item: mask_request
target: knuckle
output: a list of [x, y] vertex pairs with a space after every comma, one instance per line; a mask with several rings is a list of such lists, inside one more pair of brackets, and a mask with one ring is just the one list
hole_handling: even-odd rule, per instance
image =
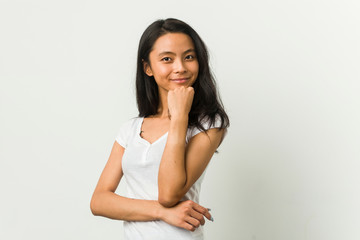
[[191, 210], [189, 207], [185, 207], [183, 211], [184, 215], [189, 215], [189, 214]]
[[192, 201], [190, 200], [188, 200], [184, 203], [186, 203], [186, 205], [190, 207], [191, 205], [192, 207]]
[[197, 220], [195, 223], [195, 225], [194, 225], [196, 228], [200, 226], [200, 221]]
[[190, 231], [190, 227], [192, 227], [188, 225], [184, 223], [183, 225], [182, 223], [182, 228], [183, 228]]
[[186, 218], [186, 214], [184, 213], [183, 213], [179, 216], [181, 220], [178, 221], [180, 221], [184, 220]]
[[192, 230], [193, 228], [193, 226], [185, 224], [183, 225], [185, 225], [184, 228], [190, 231], [194, 231]]

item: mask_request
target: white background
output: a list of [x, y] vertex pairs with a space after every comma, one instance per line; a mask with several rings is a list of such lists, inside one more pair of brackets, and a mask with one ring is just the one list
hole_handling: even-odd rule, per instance
[[231, 128], [217, 155], [211, 160], [203, 185], [201, 204], [212, 209], [215, 221], [205, 223], [206, 239], [275, 240], [360, 240], [360, 96], [360, 3], [356, 0], [295, 0], [197, 1], [138, 1], [92, 0], [34, 1], [0, 0], [0, 235], [0, 239], [122, 239], [122, 222], [92, 216], [89, 206], [90, 198], [102, 169], [106, 162], [119, 127], [126, 120], [137, 115], [134, 90], [135, 67], [137, 46], [141, 34], [149, 24], [160, 18], [174, 17], [184, 20], [194, 27], [207, 44], [211, 54], [211, 62], [223, 100], [231, 120]]

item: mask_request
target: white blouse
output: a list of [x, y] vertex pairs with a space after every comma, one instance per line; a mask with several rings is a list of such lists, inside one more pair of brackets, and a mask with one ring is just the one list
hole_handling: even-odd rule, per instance
[[[168, 133], [165, 134], [151, 144], [140, 136], [141, 127], [144, 117], [137, 117], [125, 122], [121, 127], [115, 140], [125, 149], [122, 161], [122, 169], [127, 185], [127, 192], [126, 197], [135, 199], [158, 200], [158, 174], [161, 158], [164, 151]], [[124, 232], [126, 240], [150, 240], [154, 239], [159, 240], [175, 240], [179, 239], [184, 240], [200, 240], [204, 239], [202, 225], [193, 232], [177, 227], [171, 225], [163, 221], [149, 221], [145, 222], [129, 221], [124, 221]], [[200, 177], [189, 190], [181, 200], [190, 200], [199, 203], [199, 196], [201, 185], [205, 172]], [[196, 127], [187, 129], [186, 144], [194, 136], [200, 132]], [[221, 122], [218, 120], [211, 126], [207, 123], [203, 124], [206, 130], [212, 128], [218, 128]]]

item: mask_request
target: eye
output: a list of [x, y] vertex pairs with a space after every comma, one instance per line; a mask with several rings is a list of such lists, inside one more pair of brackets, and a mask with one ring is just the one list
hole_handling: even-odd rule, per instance
[[184, 58], [187, 60], [191, 60], [195, 59], [195, 56], [193, 55], [188, 55]]
[[165, 57], [160, 60], [166, 62], [172, 61], [171, 60], [171, 58], [169, 57]]

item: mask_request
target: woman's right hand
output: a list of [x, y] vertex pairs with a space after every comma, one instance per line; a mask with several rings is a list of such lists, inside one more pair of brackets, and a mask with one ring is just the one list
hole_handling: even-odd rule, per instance
[[169, 224], [191, 231], [195, 231], [200, 225], [204, 225], [205, 221], [204, 216], [209, 220], [213, 221], [208, 209], [203, 207], [200, 205], [190, 200], [179, 202], [179, 203], [173, 207], [169, 208], [163, 208], [162, 216], [161, 219]]

